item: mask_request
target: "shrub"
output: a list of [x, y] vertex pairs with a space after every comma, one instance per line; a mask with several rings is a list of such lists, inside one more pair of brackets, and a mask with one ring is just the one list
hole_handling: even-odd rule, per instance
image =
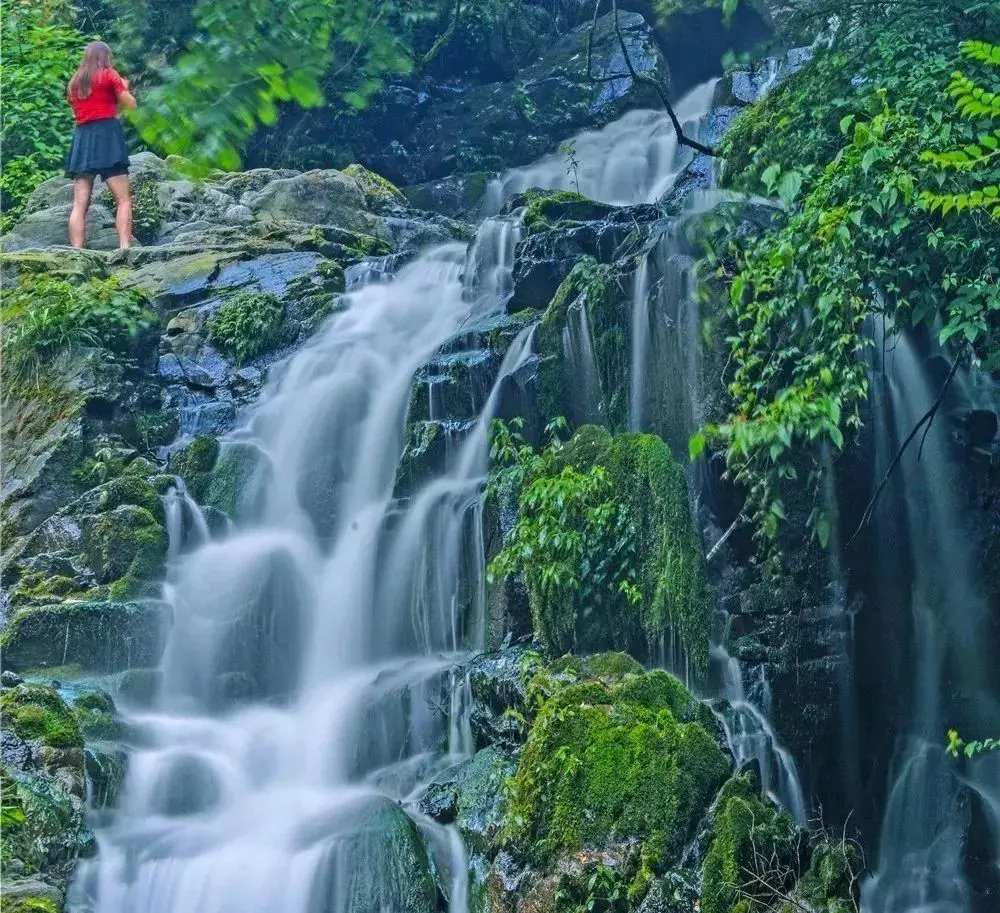
[[0, 172], [0, 231], [8, 231], [19, 219], [29, 195], [42, 181], [59, 173], [62, 167], [73, 125], [72, 115], [64, 94], [66, 86], [76, 67], [85, 39], [73, 26], [74, 12], [66, 0], [42, 3], [31, 0], [1, 0], [0, 13], [4, 26], [4, 54], [0, 68], [4, 90], [3, 109], [0, 121], [0, 141], [4, 154], [3, 168]]
[[24, 273], [14, 287], [5, 290], [3, 310], [5, 369], [11, 371], [14, 378], [25, 380], [33, 375], [35, 380], [46, 365], [59, 356], [71, 355], [81, 348], [102, 346], [115, 351], [123, 351], [129, 342], [151, 325], [154, 319], [145, 299], [139, 292], [123, 288], [116, 278], [92, 279], [85, 282], [39, 274]]
[[244, 290], [235, 295], [220, 307], [209, 320], [210, 341], [221, 350], [241, 363], [266, 351], [274, 345], [284, 314], [284, 306], [276, 295], [265, 292]]

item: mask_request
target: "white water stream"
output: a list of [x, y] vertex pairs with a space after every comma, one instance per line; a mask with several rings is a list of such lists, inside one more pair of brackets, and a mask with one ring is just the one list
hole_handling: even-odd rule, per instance
[[[629, 112], [602, 129], [582, 132], [569, 142], [574, 153], [555, 153], [544, 157], [532, 165], [508, 172], [490, 185], [487, 198], [487, 211], [496, 211], [504, 199], [529, 188], [574, 190], [591, 199], [619, 205], [655, 202], [671, 188], [681, 169], [694, 155], [690, 150], [679, 147], [669, 116], [663, 111], [641, 110]], [[699, 123], [710, 110], [718, 79], [700, 84], [676, 103], [675, 110], [687, 134], [695, 138], [699, 137]], [[571, 158], [579, 163], [574, 169]]]
[[[167, 596], [174, 613], [158, 706], [133, 721], [141, 743], [132, 755], [121, 807], [99, 837], [99, 859], [82, 865], [73, 891], [76, 905], [106, 913], [170, 913], [199, 910], [215, 913], [417, 909], [430, 881], [421, 877], [423, 847], [399, 803], [443, 764], [471, 748], [467, 728], [437, 708], [446, 693], [461, 649], [481, 646], [483, 556], [478, 512], [486, 463], [485, 429], [492, 403], [468, 433], [453, 466], [401, 508], [392, 497], [414, 371], [471, 318], [500, 310], [517, 232], [511, 221], [490, 220], [467, 257], [464, 244], [429, 251], [388, 283], [371, 284], [347, 296], [347, 308], [284, 366], [253, 412], [242, 435], [257, 443], [271, 471], [260, 473], [260, 511], [218, 539], [208, 539], [204, 520], [180, 487], [166, 499], [172, 546]], [[466, 871], [450, 837], [453, 911], [464, 911]], [[526, 332], [511, 345], [499, 376], [512, 372], [531, 351]]]
[[[938, 415], [923, 441], [914, 441], [900, 460], [891, 492], [878, 507], [883, 517], [892, 504], [901, 510], [908, 555], [881, 554], [880, 561], [891, 567], [890, 560], [908, 559], [912, 572], [909, 593], [914, 654], [910, 680], [899, 683], [910, 697], [910, 719], [905, 721], [892, 763], [890, 793], [883, 819], [873, 877], [865, 884], [862, 896], [865, 913], [967, 913], [974, 909], [966, 871], [967, 844], [973, 801], [978, 804], [992, 838], [983, 849], [1000, 873], [1000, 759], [987, 755], [965, 771], [945, 754], [946, 731], [952, 724], [991, 734], [1000, 723], [1000, 697], [988, 688], [994, 658], [985, 651], [988, 606], [978, 587], [960, 500], [961, 484], [950, 448], [948, 418]], [[875, 411], [877, 478], [881, 478], [896, 449], [938, 397], [938, 389], [909, 337], [903, 334], [887, 341], [877, 323], [872, 401]]]

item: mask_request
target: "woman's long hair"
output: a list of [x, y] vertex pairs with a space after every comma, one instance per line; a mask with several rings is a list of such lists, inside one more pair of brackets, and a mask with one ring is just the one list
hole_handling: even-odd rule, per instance
[[102, 41], [94, 41], [87, 45], [81, 64], [70, 81], [67, 91], [68, 96], [72, 99], [85, 99], [90, 95], [94, 76], [100, 71], [112, 67], [112, 53], [110, 47]]

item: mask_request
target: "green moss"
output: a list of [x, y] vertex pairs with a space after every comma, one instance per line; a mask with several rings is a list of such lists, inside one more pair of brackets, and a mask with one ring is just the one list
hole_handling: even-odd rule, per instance
[[568, 376], [564, 359], [563, 332], [567, 324], [570, 308], [579, 300], [581, 306], [586, 308], [600, 384], [601, 410], [609, 426], [616, 429], [623, 428], [627, 425], [630, 366], [630, 344], [625, 328], [629, 322], [622, 310], [625, 300], [612, 267], [598, 264], [593, 258], [585, 257], [576, 263], [565, 280], [561, 283], [544, 314], [539, 328], [538, 347], [541, 358], [539, 381], [539, 404], [543, 414], [549, 417], [572, 414], [568, 406], [575, 400], [575, 388], [580, 379]]
[[56, 748], [75, 748], [83, 746], [83, 737], [78, 724], [71, 711], [56, 691], [45, 686], [22, 684], [15, 688], [5, 689], [0, 696], [0, 708], [3, 718], [3, 725], [25, 740], [39, 740], [45, 745]]
[[27, 573], [22, 576], [15, 585], [10, 588], [9, 597], [12, 605], [18, 605], [28, 603], [36, 604], [41, 601], [51, 602], [56, 599], [68, 596], [76, 591], [76, 584], [72, 578], [58, 575], [49, 577], [39, 573]]
[[[727, 782], [718, 797], [713, 825], [714, 833], [702, 864], [702, 913], [750, 913], [751, 907], [739, 888], [744, 885], [746, 893], [761, 900], [761, 909], [772, 909], [778, 899], [777, 890], [788, 891], [792, 885], [784, 884], [773, 885], [773, 890], [766, 887], [768, 871], [773, 872], [775, 867], [790, 868], [796, 859], [798, 830], [789, 816], [765, 805], [759, 798], [759, 785], [753, 776], [744, 774]], [[764, 883], [754, 879], [754, 875], [760, 876]], [[777, 867], [770, 861], [777, 860]]]
[[271, 349], [278, 340], [278, 332], [284, 319], [285, 307], [277, 296], [268, 292], [244, 290], [236, 294], [222, 305], [209, 319], [209, 337], [212, 344], [241, 363]]
[[86, 692], [75, 699], [72, 705], [72, 712], [86, 740], [97, 739], [116, 739], [120, 734], [120, 727], [116, 717], [117, 712], [113, 699], [106, 692], [95, 690]]
[[568, 654], [555, 660], [547, 666], [552, 673], [573, 673], [587, 677], [602, 678], [619, 678], [628, 674], [641, 674], [644, 670], [642, 665], [627, 653], [621, 652], [607, 652], [585, 657]]
[[238, 515], [254, 493], [254, 479], [262, 467], [263, 456], [260, 450], [252, 445], [242, 444], [229, 444], [221, 451], [210, 474], [205, 490], [204, 503], [233, 517]]
[[547, 230], [559, 221], [588, 221], [601, 218], [611, 211], [613, 207], [592, 200], [576, 192], [564, 190], [545, 192], [534, 190], [525, 192], [515, 203], [519, 202], [525, 205], [523, 224], [528, 234]]
[[714, 738], [700, 724], [679, 722], [672, 709], [683, 686], [663, 671], [628, 677], [618, 684], [590, 681], [557, 686], [536, 714], [511, 787], [509, 809], [504, 824], [504, 841], [523, 858], [538, 866], [547, 866], [562, 854], [634, 839], [641, 841], [644, 867], [657, 872], [679, 856], [703, 812], [730, 771], [729, 760]]
[[182, 479], [190, 494], [198, 501], [203, 501], [210, 479], [210, 474], [218, 459], [220, 448], [218, 440], [210, 435], [198, 436], [192, 443], [172, 456], [170, 462], [170, 470]]
[[116, 603], [99, 600], [92, 600], [21, 608], [14, 613], [0, 636], [0, 648], [3, 652], [5, 667], [24, 672], [31, 669], [46, 669], [49, 675], [63, 675], [55, 669], [69, 665], [79, 666], [79, 671], [106, 673], [136, 666], [155, 665], [159, 658], [165, 619], [163, 606], [154, 602]]
[[103, 489], [100, 499], [100, 507], [102, 511], [110, 511], [122, 505], [134, 505], [148, 511], [158, 523], [163, 523], [165, 516], [163, 504], [155, 488], [144, 478], [138, 475], [126, 474], [112, 481]]
[[[567, 466], [584, 473], [599, 465], [607, 474], [616, 499], [627, 507], [638, 566], [633, 577], [642, 599], [636, 604], [620, 593], [613, 594], [612, 610], [597, 611], [585, 598], [576, 599], [572, 609], [576, 616], [568, 621], [577, 649], [585, 650], [611, 646], [628, 649], [658, 648], [675, 632], [696, 675], [706, 671], [714, 595], [707, 576], [700, 538], [691, 517], [684, 472], [661, 439], [652, 435], [612, 435], [602, 428], [585, 426], [561, 449], [555, 471]], [[567, 622], [555, 616], [566, 611], [564, 601], [544, 602], [538, 593], [532, 595], [532, 608], [537, 630], [549, 649], [566, 646], [546, 641], [545, 632], [565, 629]]]
[[149, 583], [161, 577], [168, 544], [166, 532], [149, 510], [129, 504], [124, 504], [111, 511], [100, 514], [95, 522], [85, 531], [84, 544], [89, 561], [100, 583], [110, 583], [109, 593], [115, 600], [142, 594]]
[[365, 197], [367, 208], [374, 211], [378, 211], [385, 208], [406, 204], [405, 198], [401, 191], [392, 183], [380, 175], [365, 168], [359, 164], [352, 164], [343, 169], [343, 173], [351, 177], [356, 181]]
[[60, 908], [50, 899], [46, 897], [22, 897], [11, 900], [0, 900], [0, 913], [61, 913]]

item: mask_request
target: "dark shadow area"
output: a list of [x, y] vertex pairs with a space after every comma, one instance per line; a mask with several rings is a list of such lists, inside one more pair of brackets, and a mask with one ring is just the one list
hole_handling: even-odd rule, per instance
[[707, 10], [691, 14], [673, 16], [666, 27], [659, 29], [662, 48], [669, 63], [673, 84], [673, 97], [680, 97], [696, 85], [719, 75], [722, 71], [722, 58], [729, 51], [745, 53], [774, 38], [773, 34], [759, 14], [749, 7], [741, 6], [727, 28], [720, 10]]

